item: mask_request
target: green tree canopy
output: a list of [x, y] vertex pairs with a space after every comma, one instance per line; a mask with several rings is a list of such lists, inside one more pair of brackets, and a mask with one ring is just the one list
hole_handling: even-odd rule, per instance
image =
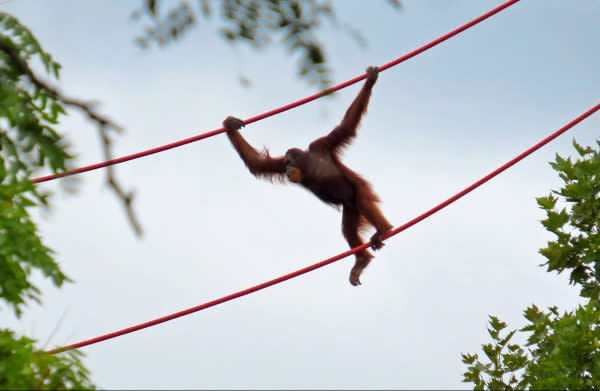
[[[52, 250], [45, 245], [29, 213], [31, 207], [48, 204], [47, 196], [39, 191], [31, 181], [32, 173], [44, 167], [55, 173], [65, 170], [71, 155], [64, 141], [55, 128], [64, 109], [60, 97], [33, 73], [27, 63], [39, 60], [50, 77], [58, 78], [60, 67], [42, 47], [29, 30], [9, 14], [0, 12], [0, 301], [20, 316], [25, 305], [31, 301], [39, 301], [41, 293], [31, 280], [33, 271], [38, 271], [51, 280], [56, 287], [69, 280], [54, 258]], [[34, 340], [24, 337], [18, 337], [10, 330], [0, 329], [0, 390], [25, 389], [55, 390], [78, 389], [93, 389], [88, 372], [81, 362], [79, 354], [74, 352], [59, 356], [53, 356], [35, 346]]]
[[[570, 283], [580, 287], [580, 294], [588, 303], [561, 314], [555, 306], [544, 311], [533, 305], [523, 311], [527, 324], [522, 329], [505, 332], [507, 324], [491, 315], [488, 330], [493, 341], [481, 346], [486, 359], [482, 362], [477, 354], [463, 354], [462, 358], [467, 367], [463, 380], [474, 384], [474, 389], [600, 389], [600, 285], [598, 279], [600, 272], [600, 199], [600, 152], [592, 147], [583, 147], [574, 141], [574, 146], [579, 156], [574, 160], [556, 155], [555, 161], [550, 164], [564, 182], [563, 186], [549, 195], [537, 199], [537, 204], [546, 212], [546, 218], [540, 223], [556, 237], [539, 251], [546, 259], [547, 271], [570, 272]], [[527, 342], [523, 345], [511, 342], [515, 335], [524, 337]]]
[[63, 106], [52, 94], [31, 82], [31, 78], [23, 64], [29, 61], [40, 60], [49, 74], [58, 78], [60, 67], [40, 45], [29, 30], [8, 14], [0, 12], [0, 100], [0, 297], [19, 314], [27, 300], [39, 300], [39, 291], [29, 279], [33, 270], [39, 270], [59, 287], [68, 279], [52, 257], [52, 251], [43, 244], [36, 227], [29, 214], [28, 209], [38, 204], [46, 204], [46, 196], [38, 191], [30, 181], [32, 171], [46, 166], [54, 172], [65, 170], [70, 155], [64, 142], [55, 128], [60, 115], [64, 113]]

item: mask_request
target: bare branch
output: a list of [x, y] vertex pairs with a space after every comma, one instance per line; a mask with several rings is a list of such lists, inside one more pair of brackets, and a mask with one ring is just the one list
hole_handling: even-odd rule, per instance
[[[141, 236], [143, 233], [142, 228], [133, 209], [132, 205], [134, 197], [134, 192], [132, 191], [126, 192], [116, 178], [114, 166], [106, 167], [107, 180], [108, 184], [122, 202], [124, 208], [129, 221], [137, 236]], [[102, 142], [103, 152], [105, 160], [113, 160], [112, 147], [112, 142], [108, 133], [108, 129], [104, 126], [99, 126], [98, 129]]]

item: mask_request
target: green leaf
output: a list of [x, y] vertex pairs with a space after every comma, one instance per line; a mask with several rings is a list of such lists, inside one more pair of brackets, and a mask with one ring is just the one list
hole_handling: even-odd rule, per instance
[[548, 231], [552, 232], [556, 232], [558, 229], [563, 227], [569, 220], [569, 215], [565, 209], [558, 213], [554, 211], [550, 210], [547, 213], [547, 219], [541, 221], [544, 226], [545, 226]]
[[553, 195], [547, 195], [549, 196], [536, 198], [536, 200], [538, 204], [541, 208], [546, 210], [550, 210], [554, 208], [558, 199], [557, 198], [552, 196]]
[[477, 358], [477, 356], [476, 354], [472, 355], [467, 353], [468, 354], [461, 354], [463, 363], [468, 364], [473, 364]]
[[507, 324], [499, 319], [498, 317], [494, 316], [489, 316], [490, 320], [489, 323], [491, 327], [495, 330], [499, 332], [500, 331], [507, 327]]

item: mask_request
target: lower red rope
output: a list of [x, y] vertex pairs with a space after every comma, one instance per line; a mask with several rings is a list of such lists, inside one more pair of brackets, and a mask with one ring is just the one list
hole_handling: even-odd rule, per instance
[[[291, 279], [325, 266], [370, 247], [370, 242], [362, 245], [328, 259], [294, 272], [263, 283], [255, 286], [203, 304], [163, 317], [127, 328], [111, 333], [77, 343], [48, 351], [51, 355], [97, 343], [153, 326], [227, 302]], [[472, 191], [550, 142], [600, 109], [600, 104], [598, 104], [563, 127], [481, 179], [445, 201], [385, 235], [383, 239], [387, 239], [407, 229], [439, 211]]]
[[[175, 148], [197, 141], [211, 137], [224, 132], [225, 128], [219, 128], [196, 136], [154, 148], [129, 155], [63, 172], [58, 174], [41, 177], [32, 180], [33, 183], [40, 183], [56, 179], [102, 168], [147, 156]], [[409, 59], [441, 43], [473, 26], [518, 2], [520, 0], [510, 0], [458, 28], [427, 44], [403, 56], [380, 67], [380, 71], [383, 71]], [[355, 78], [316, 94], [262, 114], [245, 120], [245, 124], [250, 124], [310, 102], [324, 96], [347, 87], [360, 81], [365, 79], [366, 75], [364, 74]]]

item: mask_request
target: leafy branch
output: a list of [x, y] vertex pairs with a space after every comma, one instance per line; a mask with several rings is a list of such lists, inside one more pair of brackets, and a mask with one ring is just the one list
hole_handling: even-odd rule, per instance
[[[27, 77], [34, 88], [36, 94], [42, 97], [42, 105], [46, 104], [48, 97], [54, 100], [52, 109], [57, 113], [62, 112], [61, 105], [71, 106], [80, 110], [87, 116], [89, 120], [95, 123], [101, 140], [104, 158], [108, 160], [113, 159], [112, 144], [110, 132], [122, 133], [122, 128], [112, 120], [98, 112], [93, 103], [86, 102], [66, 96], [57, 88], [42, 80], [29, 66], [27, 61], [32, 54], [39, 53], [46, 70], [53, 73], [54, 77], [58, 78], [60, 65], [52, 60], [48, 54], [43, 52], [35, 37], [25, 27], [21, 25], [11, 16], [5, 13], [0, 13], [0, 24], [7, 32], [11, 33], [13, 39], [8, 35], [0, 35], [0, 49], [6, 66], [11, 70], [14, 75], [23, 75]], [[133, 192], [127, 192], [117, 179], [113, 168], [109, 167], [106, 171], [107, 175], [107, 183], [120, 200], [126, 212], [130, 224], [138, 236], [142, 234], [142, 229], [133, 209]], [[64, 170], [65, 167], [51, 166], [56, 171]]]
[[34, 390], [67, 390], [71, 389], [80, 390], [91, 390], [95, 389], [90, 379], [90, 372], [82, 365], [80, 352], [70, 352], [65, 355], [50, 355], [43, 351], [36, 349], [33, 340], [25, 337], [18, 337], [12, 332], [8, 330], [0, 330], [0, 389], [7, 390]]
[[[132, 19], [139, 20], [144, 14], [150, 19], [150, 25], [145, 27], [143, 35], [136, 38], [136, 43], [145, 48], [153, 44], [164, 46], [180, 38], [197, 24], [200, 15], [207, 21], [219, 10], [222, 22], [217, 31], [226, 41], [232, 44], [238, 42], [251, 45], [255, 50], [269, 46], [276, 39], [292, 54], [298, 54], [298, 75], [313, 84], [323, 89], [331, 85], [331, 71], [327, 66], [327, 57], [324, 44], [317, 37], [319, 29], [325, 21], [344, 30], [352, 36], [358, 44], [365, 46], [366, 41], [362, 34], [349, 24], [338, 20], [331, 1], [327, 0], [225, 0], [217, 2], [201, 0], [198, 12], [186, 1], [181, 1], [163, 13], [160, 0], [142, 0], [142, 5], [132, 13]], [[398, 9], [401, 5], [400, 0], [389, 0], [388, 3]]]
[[[491, 315], [488, 330], [493, 341], [482, 346], [487, 361], [481, 361], [477, 354], [462, 354], [462, 362], [468, 366], [463, 381], [473, 383], [476, 390], [491, 389], [600, 389], [600, 214], [600, 152], [592, 147], [583, 147], [573, 140], [573, 145], [579, 156], [575, 159], [558, 156], [550, 164], [564, 182], [563, 186], [547, 195], [536, 199], [539, 207], [545, 211], [546, 217], [540, 223], [556, 237], [539, 251], [546, 259], [547, 270], [559, 272], [570, 271], [570, 284], [581, 286], [580, 296], [587, 300], [587, 304], [578, 306], [576, 310], [560, 314], [555, 306], [543, 311], [533, 304], [523, 312], [527, 323], [523, 328], [503, 334], [507, 324]], [[509, 342], [517, 332], [527, 336], [525, 347]]]
[[481, 346], [488, 362], [480, 361], [478, 354], [462, 354], [462, 360], [468, 367], [463, 381], [473, 383], [476, 390], [567, 389], [598, 389], [600, 385], [600, 311], [592, 301], [585, 306], [580, 306], [574, 311], [560, 314], [555, 306], [545, 312], [533, 305], [525, 310], [524, 315], [528, 323], [518, 331], [528, 335], [525, 347], [509, 343], [517, 331], [502, 333], [508, 325], [491, 315], [489, 332], [493, 342]]

